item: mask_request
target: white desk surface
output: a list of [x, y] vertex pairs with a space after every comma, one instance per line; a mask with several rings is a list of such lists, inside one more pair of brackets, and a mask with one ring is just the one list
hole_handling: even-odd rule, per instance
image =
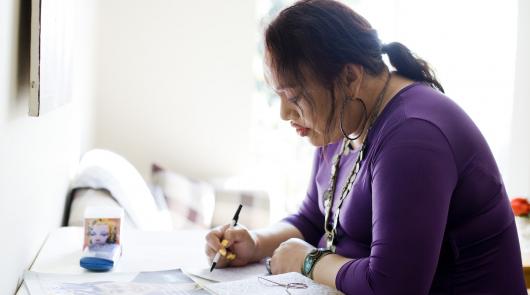
[[[123, 254], [118, 264], [112, 271], [119, 272], [154, 271], [182, 268], [205, 268], [209, 267], [204, 251], [206, 230], [186, 230], [166, 232], [149, 232], [133, 230], [122, 233], [123, 241]], [[89, 272], [79, 266], [79, 261], [82, 252], [83, 236], [83, 227], [62, 227], [50, 233], [30, 270], [39, 272], [69, 274], [80, 274]], [[16, 295], [29, 295], [23, 285]]]
[[[204, 252], [206, 230], [189, 230], [158, 232], [151, 232], [132, 230], [122, 233], [123, 254], [118, 264], [112, 271], [117, 272], [155, 271], [182, 268], [209, 268], [208, 262]], [[79, 266], [79, 260], [82, 254], [83, 232], [83, 227], [62, 227], [50, 233], [30, 270], [39, 272], [69, 274], [80, 274], [89, 272]], [[16, 295], [28, 295], [23, 285]]]

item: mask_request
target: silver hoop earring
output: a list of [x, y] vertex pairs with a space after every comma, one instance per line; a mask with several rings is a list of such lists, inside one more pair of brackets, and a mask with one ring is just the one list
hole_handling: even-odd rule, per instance
[[[340, 128], [343, 135], [347, 139], [352, 141], [356, 140], [361, 136], [366, 125], [367, 120], [366, 120], [368, 115], [367, 108], [364, 102], [361, 98], [357, 97], [354, 99], [348, 98], [344, 99], [341, 110], [340, 115]], [[361, 132], [355, 137], [351, 138], [347, 135], [343, 127], [343, 122], [344, 112], [345, 106], [348, 100], [357, 101], [361, 103], [364, 113], [363, 111], [364, 122], [362, 126]]]

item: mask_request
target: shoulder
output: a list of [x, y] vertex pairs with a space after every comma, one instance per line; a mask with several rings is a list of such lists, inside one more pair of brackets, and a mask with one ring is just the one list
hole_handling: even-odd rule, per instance
[[[370, 137], [379, 138], [385, 138], [401, 129], [413, 128], [418, 128], [418, 125], [426, 125], [425, 129], [429, 129], [433, 132], [440, 132], [448, 141], [450, 145], [457, 145], [461, 143], [461, 139], [466, 139], [482, 141], [482, 136], [476, 126], [467, 114], [450, 98], [444, 94], [422, 83], [413, 83], [400, 91], [392, 100], [383, 111], [380, 117], [374, 126], [374, 134]], [[418, 123], [421, 120], [422, 124]]]
[[400, 91], [396, 95], [384, 109], [373, 128], [368, 140], [372, 162], [376, 161], [381, 155], [395, 152], [399, 149], [401, 155], [408, 154], [412, 155], [418, 151], [427, 149], [454, 154], [451, 142], [448, 138], [452, 128], [448, 123], [459, 117], [467, 117], [463, 111], [449, 98], [442, 93], [422, 83], [417, 82], [407, 86]]
[[391, 132], [395, 128], [410, 119], [418, 119], [429, 122], [443, 130], [449, 127], [449, 123], [455, 121], [461, 122], [470, 120], [466, 114], [453, 100], [442, 93], [422, 83], [416, 82], [404, 88], [399, 92], [395, 96], [383, 111], [375, 127], [377, 133]]
[[403, 144], [413, 145], [417, 148], [432, 148], [434, 144], [439, 144], [437, 150], [443, 149], [453, 154], [453, 158], [460, 170], [474, 157], [480, 154], [480, 158], [490, 162], [492, 157], [487, 143], [478, 128], [467, 114], [450, 98], [444, 94], [422, 83], [414, 83], [396, 95], [383, 111], [380, 118], [373, 127], [373, 132], [370, 136], [369, 141], [376, 155], [383, 149], [397, 146]]

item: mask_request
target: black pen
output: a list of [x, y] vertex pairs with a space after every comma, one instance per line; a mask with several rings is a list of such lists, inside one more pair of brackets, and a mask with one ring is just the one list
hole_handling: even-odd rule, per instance
[[[239, 214], [242, 208], [242, 205], [240, 204], [231, 222], [230, 227], [233, 227], [237, 225]], [[219, 251], [218, 251], [215, 256], [211, 267], [210, 272], [212, 272], [219, 260], [221, 256]]]

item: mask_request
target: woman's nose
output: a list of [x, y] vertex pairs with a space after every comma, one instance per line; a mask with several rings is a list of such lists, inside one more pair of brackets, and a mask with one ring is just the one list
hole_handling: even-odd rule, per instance
[[296, 111], [292, 105], [286, 102], [284, 98], [283, 97], [280, 101], [280, 116], [282, 120], [289, 121], [295, 119], [296, 115]]

